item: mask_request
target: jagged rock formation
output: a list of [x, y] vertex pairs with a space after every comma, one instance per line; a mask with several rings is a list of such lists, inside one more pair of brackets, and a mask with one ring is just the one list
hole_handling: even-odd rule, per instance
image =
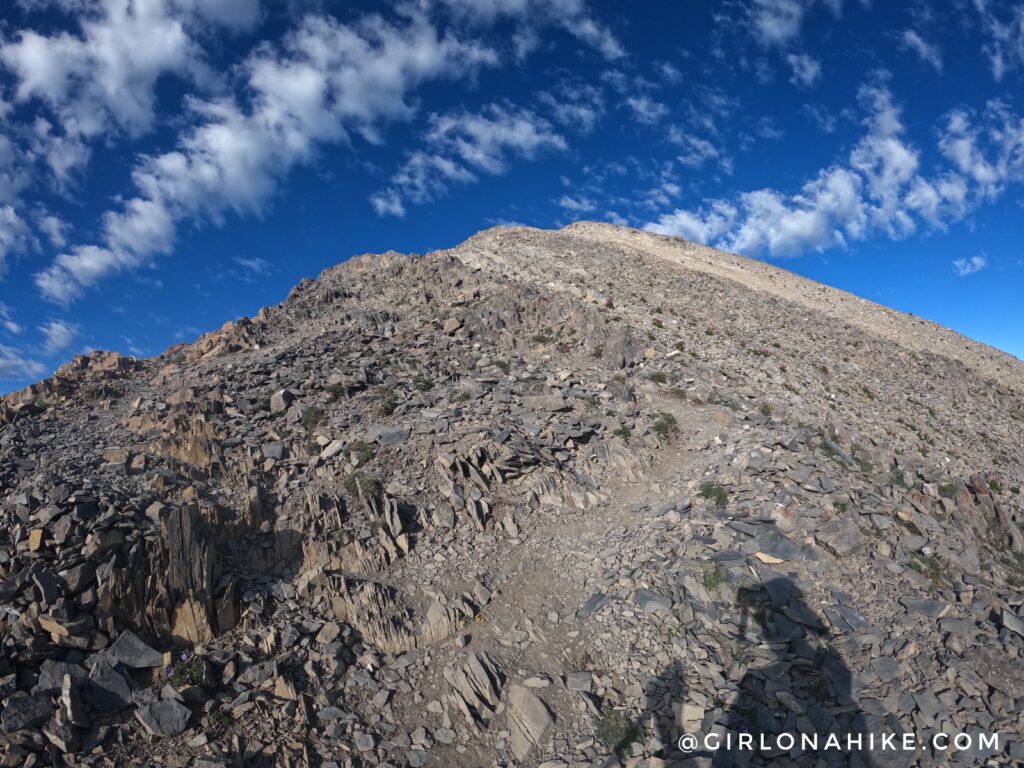
[[0, 602], [3, 765], [646, 766], [689, 764], [673, 746], [681, 734], [745, 729], [761, 733], [1000, 733], [999, 746], [878, 755], [803, 751], [739, 756], [756, 764], [1010, 764], [1024, 760], [1024, 594], [1024, 451], [1024, 363], [924, 321], [887, 310], [769, 266], [674, 239], [584, 222], [554, 233], [513, 227], [488, 230], [449, 252], [357, 257], [297, 286], [284, 303], [146, 361], [103, 352], [75, 359], [51, 378], [0, 401]]

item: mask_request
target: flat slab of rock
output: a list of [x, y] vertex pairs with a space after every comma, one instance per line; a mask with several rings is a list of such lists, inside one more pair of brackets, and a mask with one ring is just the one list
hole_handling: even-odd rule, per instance
[[33, 693], [55, 694], [60, 692], [65, 675], [70, 676], [74, 682], [83, 682], [89, 674], [84, 667], [75, 664], [47, 659], [41, 665], [39, 678], [36, 685], [33, 689]]
[[815, 536], [818, 542], [827, 550], [837, 557], [843, 557], [859, 550], [864, 545], [864, 536], [852, 520], [844, 518], [825, 523], [816, 531]]
[[1019, 617], [1008, 609], [1004, 608], [1001, 614], [1001, 621], [1003, 626], [1024, 638], [1024, 621]]
[[0, 726], [4, 734], [10, 734], [20, 730], [37, 726], [47, 721], [53, 714], [55, 709], [50, 696], [40, 694], [29, 696], [12, 696], [8, 699], [0, 720]]
[[668, 597], [653, 592], [647, 589], [640, 588], [635, 591], [634, 600], [638, 606], [648, 613], [653, 613], [661, 611], [666, 613], [671, 612], [673, 601]]
[[593, 614], [609, 602], [612, 602], [612, 598], [602, 593], [596, 593], [586, 600], [577, 612], [577, 616], [580, 620], [584, 620]]
[[511, 736], [511, 748], [517, 759], [524, 760], [534, 748], [543, 744], [546, 740], [554, 724], [554, 718], [545, 704], [525, 686], [516, 684], [510, 687], [507, 707], [508, 723]]
[[409, 434], [409, 430], [405, 429], [390, 429], [388, 430], [383, 430], [377, 435], [376, 440], [381, 446], [390, 446], [402, 444], [408, 440]]
[[132, 702], [132, 690], [128, 679], [105, 659], [101, 659], [94, 667], [89, 676], [88, 683], [85, 689], [85, 700], [96, 709], [106, 711], [119, 709], [129, 706]]
[[129, 630], [125, 630], [110, 647], [105, 654], [111, 664], [121, 663], [131, 669], [140, 669], [158, 667], [163, 664], [163, 655], [145, 643]]
[[139, 721], [151, 735], [159, 737], [167, 737], [179, 735], [186, 729], [191, 713], [187, 707], [172, 699], [158, 699], [136, 710], [135, 715]]
[[590, 692], [592, 685], [592, 676], [590, 672], [582, 671], [584, 672], [573, 672], [566, 675], [566, 687], [571, 691]]

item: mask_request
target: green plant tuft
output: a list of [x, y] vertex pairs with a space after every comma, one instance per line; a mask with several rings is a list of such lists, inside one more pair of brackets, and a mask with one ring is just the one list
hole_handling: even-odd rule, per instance
[[668, 413], [663, 412], [658, 415], [653, 424], [653, 430], [658, 436], [664, 439], [678, 431], [677, 422], [674, 416]]
[[634, 743], [643, 742], [646, 737], [645, 730], [622, 713], [617, 711], [612, 711], [607, 713], [597, 722], [595, 734], [598, 740], [610, 751], [618, 753], [623, 751]]
[[703, 483], [700, 488], [699, 495], [707, 500], [712, 501], [718, 509], [724, 509], [728, 502], [728, 493], [724, 486], [716, 483]]

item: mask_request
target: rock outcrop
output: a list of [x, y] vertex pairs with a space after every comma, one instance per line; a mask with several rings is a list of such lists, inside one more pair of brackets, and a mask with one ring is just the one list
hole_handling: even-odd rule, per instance
[[713, 732], [968, 735], [970, 745], [895, 755], [801, 750], [732, 757], [756, 764], [1010, 765], [1024, 762], [1024, 495], [1024, 363], [939, 327], [736, 256], [648, 233], [583, 222], [554, 233], [517, 227], [488, 230], [449, 252], [356, 257], [298, 285], [284, 302], [146, 361], [100, 352], [77, 358], [46, 380], [0, 400], [0, 762], [5, 765], [623, 766], [652, 768], [684, 763], [678, 737]]

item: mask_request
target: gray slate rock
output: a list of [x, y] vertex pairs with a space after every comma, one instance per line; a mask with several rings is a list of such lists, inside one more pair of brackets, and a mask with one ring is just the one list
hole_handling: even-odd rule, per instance
[[73, 681], [81, 682], [88, 678], [88, 672], [81, 665], [47, 659], [41, 665], [39, 678], [33, 689], [34, 693], [56, 694], [60, 692], [65, 675], [70, 676]]
[[596, 593], [586, 600], [577, 612], [577, 616], [580, 620], [584, 620], [595, 613], [606, 604], [612, 602], [612, 598], [602, 593]]
[[0, 727], [5, 735], [27, 728], [35, 727], [45, 722], [53, 715], [54, 707], [50, 697], [46, 695], [36, 694], [38, 695], [14, 695], [9, 698], [0, 718]]
[[140, 669], [158, 667], [163, 664], [163, 655], [149, 646], [129, 630], [125, 630], [110, 647], [104, 655], [113, 666], [120, 662], [130, 669]]
[[84, 695], [86, 702], [96, 709], [106, 711], [119, 709], [129, 706], [132, 702], [132, 686], [126, 677], [105, 659], [101, 658], [96, 664], [90, 674]]
[[508, 725], [511, 733], [511, 748], [517, 759], [525, 760], [535, 747], [543, 745], [554, 725], [554, 718], [545, 704], [526, 687], [517, 684], [510, 687], [507, 706]]
[[864, 535], [852, 520], [846, 518], [842, 518], [824, 523], [815, 533], [815, 537], [822, 546], [837, 557], [845, 557], [859, 550], [864, 544]]
[[667, 613], [671, 611], [673, 603], [671, 598], [653, 592], [647, 589], [640, 588], [636, 590], [634, 597], [635, 603], [646, 612], [653, 613], [661, 611]]
[[157, 699], [136, 710], [135, 716], [151, 735], [159, 737], [167, 737], [179, 735], [186, 729], [191, 713], [187, 707], [172, 699]]

